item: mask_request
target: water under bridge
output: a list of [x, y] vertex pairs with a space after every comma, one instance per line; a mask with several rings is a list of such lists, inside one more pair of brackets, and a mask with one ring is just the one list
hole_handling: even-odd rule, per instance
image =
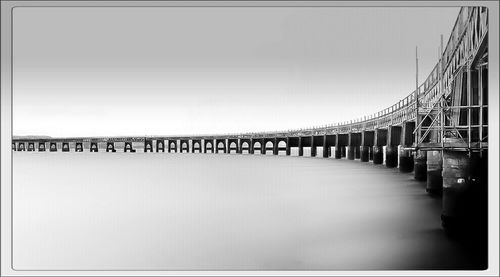
[[[291, 155], [292, 148], [298, 148], [298, 156], [303, 156], [305, 147], [310, 148], [310, 156], [316, 156], [318, 147], [322, 149], [321, 157], [344, 158], [377, 164], [384, 164], [388, 167], [398, 167], [401, 172], [414, 172], [416, 180], [427, 181], [427, 192], [443, 195], [443, 226], [451, 228], [463, 228], [464, 218], [475, 217], [475, 212], [465, 211], [464, 207], [472, 203], [477, 206], [484, 205], [487, 185], [488, 113], [488, 9], [483, 7], [463, 7], [460, 11], [446, 46], [441, 41], [441, 57], [429, 75], [419, 86], [418, 79], [415, 90], [393, 105], [379, 112], [346, 122], [294, 130], [232, 134], [170, 136], [118, 137], [76, 137], [68, 138], [13, 137], [12, 151], [81, 152], [85, 151], [128, 152], [153, 152], [266, 154], [266, 153]], [[484, 213], [484, 209], [477, 212]]]

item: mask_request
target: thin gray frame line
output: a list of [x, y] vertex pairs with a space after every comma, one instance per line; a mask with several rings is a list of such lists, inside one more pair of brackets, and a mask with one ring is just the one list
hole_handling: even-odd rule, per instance
[[[167, 6], [133, 6], [78, 6], [29, 6], [16, 6], [11, 8], [11, 97], [11, 140], [13, 140], [13, 92], [14, 88], [13, 81], [13, 59], [14, 55], [13, 24], [14, 21], [13, 12], [15, 8], [374, 8], [378, 7], [383, 8], [442, 8], [465, 7], [476, 7], [471, 5], [429, 6], [350, 6], [337, 6], [333, 5], [321, 6], [290, 6], [286, 5], [266, 6], [251, 6], [239, 5], [235, 6], [225, 5], [197, 6]], [[294, 269], [282, 270], [278, 269], [272, 270], [244, 269], [246, 270], [219, 270], [215, 269], [205, 270], [191, 270], [193, 269], [173, 270], [169, 269], [165, 270], [115, 270], [111, 269], [97, 270], [90, 269], [80, 270], [68, 270], [60, 269], [52, 270], [44, 269], [40, 270], [32, 269], [15, 269], [13, 265], [13, 255], [14, 241], [13, 222], [14, 218], [13, 207], [13, 152], [11, 149], [11, 254], [11, 269], [14, 271], [53, 271], [57, 272], [62, 271], [123, 271], [127, 272], [146, 271], [159, 272], [164, 271], [251, 271], [338, 271], [415, 271], [413, 270], [366, 270], [357, 270], [353, 269], [349, 270], [336, 269], [332, 270], [314, 269]], [[338, 4], [345, 1], [320, 0], [318, 1]], [[165, 1], [159, 0], [151, 0], [157, 2], [178, 2], [178, 0], [169, 0]], [[402, 1], [394, 0], [388, 0], [396, 2], [415, 2], [407, 0]], [[291, 1], [298, 4], [307, 3], [303, 1]], [[20, 2], [30, 3], [39, 2], [26, 0]], [[132, 0], [124, 0], [127, 2], [135, 2], [140, 3], [140, 1]], [[267, 0], [253, 0], [251, 1], [264, 2]], [[287, 0], [272, 0], [276, 1], [291, 2]], [[434, 0], [420, 0], [426, 2], [431, 2]], [[444, 1], [457, 2], [456, 0], [446, 0]], [[358, 2], [365, 2], [362, 0], [352, 0]], [[91, 0], [91, 2], [98, 2], [98, 0]], [[200, 1], [186, 1], [191, 3]], [[428, 271], [430, 270], [424, 269], [418, 271]], [[110, 0], [119, 2], [121, 0]], [[232, 0], [221, 0], [227, 2]], [[493, 0], [485, 0], [487, 1], [494, 2]], [[58, 1], [66, 1], [64, 0], [55, 0]]]

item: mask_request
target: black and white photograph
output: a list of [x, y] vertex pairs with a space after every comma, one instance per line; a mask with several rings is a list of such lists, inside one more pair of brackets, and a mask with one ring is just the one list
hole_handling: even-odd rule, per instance
[[1, 1], [1, 276], [206, 275], [498, 275], [498, 208], [499, 2], [493, 1], [59, 1]]

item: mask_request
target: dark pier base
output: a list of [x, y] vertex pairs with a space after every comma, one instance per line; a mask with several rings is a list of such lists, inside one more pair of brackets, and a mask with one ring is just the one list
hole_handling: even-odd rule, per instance
[[441, 195], [443, 190], [442, 166], [442, 159], [441, 152], [437, 151], [428, 151], [427, 156], [427, 182], [426, 191], [431, 194]]
[[341, 159], [341, 150], [340, 148], [342, 147], [336, 146], [335, 147], [334, 154], [334, 158], [337, 159]]
[[382, 164], [383, 162], [383, 147], [381, 146], [373, 146], [373, 163], [376, 164]]
[[426, 181], [427, 179], [427, 155], [425, 151], [417, 150], [415, 154], [414, 171], [414, 178], [419, 181]]
[[386, 162], [386, 167], [391, 168], [397, 167], [398, 163], [398, 147], [396, 146], [386, 146], [386, 159], [385, 164]]
[[409, 150], [405, 150], [401, 149], [399, 153], [399, 168], [400, 172], [406, 173], [411, 172], [414, 170], [414, 162], [413, 153]]
[[369, 160], [369, 147], [367, 146], [360, 146], [360, 158], [361, 162], [368, 162]]
[[355, 156], [355, 147], [353, 146], [348, 146], [347, 159], [350, 160], [354, 160]]

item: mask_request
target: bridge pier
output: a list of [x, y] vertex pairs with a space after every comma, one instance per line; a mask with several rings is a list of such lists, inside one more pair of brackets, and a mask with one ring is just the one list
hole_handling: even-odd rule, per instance
[[369, 146], [360, 146], [360, 161], [363, 162], [368, 162], [369, 160]]
[[174, 151], [174, 153], [177, 153], [177, 140], [168, 140], [168, 153], [172, 153], [170, 152]]
[[83, 146], [82, 142], [76, 142], [75, 145], [75, 152], [83, 152]]
[[18, 150], [16, 148], [16, 144], [14, 141], [12, 144], [12, 150], [14, 151]]
[[346, 134], [338, 134], [336, 135], [335, 150], [335, 159], [341, 159], [342, 157], [346, 157], [346, 147], [344, 146], [348, 145], [349, 140], [349, 136]]
[[50, 142], [49, 145], [49, 151], [52, 152], [57, 152], [57, 146], [56, 142]]
[[400, 143], [402, 128], [399, 126], [389, 126], [387, 132], [386, 158], [386, 167], [391, 168], [397, 167], [398, 165], [398, 146]]
[[303, 156], [303, 141], [302, 137], [299, 136], [299, 143], [298, 156]]
[[191, 141], [192, 145], [192, 151], [190, 152], [195, 153], [195, 151], [198, 151], [198, 153], [202, 153], [202, 144], [201, 140], [193, 140]]
[[354, 160], [355, 155], [354, 155], [355, 150], [355, 146], [348, 146], [347, 149], [347, 159], [350, 160]]
[[368, 146], [368, 152], [369, 160], [372, 161], [373, 161], [373, 146]]
[[289, 156], [291, 155], [291, 144], [290, 146], [291, 141], [290, 137], [287, 137], [286, 140], [286, 155]]
[[428, 151], [427, 156], [427, 182], [426, 191], [431, 194], [438, 194], [438, 195], [442, 194], [443, 187], [442, 168], [443, 164], [442, 153], [439, 151]]
[[313, 134], [310, 139], [311, 141], [310, 146], [311, 144], [311, 157], [316, 157], [317, 153], [317, 150], [315, 141], [315, 137]]
[[403, 124], [401, 136], [401, 148], [399, 154], [399, 168], [400, 172], [404, 172], [405, 173], [410, 172], [414, 170], [414, 159], [412, 151], [408, 150], [404, 150], [403, 147], [408, 147], [414, 144], [414, 137], [413, 132], [415, 128], [415, 122], [404, 122]]
[[116, 152], [116, 150], [114, 146], [114, 142], [107, 142], [106, 147], [106, 152]]
[[165, 152], [165, 141], [162, 139], [157, 139], [156, 142], [156, 152]]
[[153, 144], [152, 140], [146, 139], [144, 141], [144, 152], [153, 152]]
[[[90, 152], [98, 152], [98, 146], [97, 142], [91, 142], [90, 145]], [[52, 149], [52, 144], [51, 147]]]
[[[221, 150], [224, 152], [222, 153], [227, 153], [226, 147], [227, 149], [225, 139], [216, 139], [215, 141], [216, 145], [215, 149], [217, 154], [218, 152], [219, 154], [219, 150]], [[222, 143], [222, 147], [219, 147], [219, 144]]]
[[63, 142], [62, 145], [62, 152], [70, 152], [70, 150], [69, 143], [67, 142]]
[[415, 152], [414, 171], [414, 178], [419, 181], [426, 181], [427, 179], [427, 151], [418, 150]]
[[487, 150], [478, 152], [443, 150], [443, 169], [442, 173], [443, 179], [443, 206], [441, 218], [443, 228], [447, 231], [452, 233], [477, 234], [485, 235], [487, 226], [488, 203], [487, 190], [487, 179], [488, 171]]
[[[134, 149], [133, 148], [132, 142], [125, 142], [124, 148], [124, 152], [129, 152], [133, 153], [137, 151]], [[91, 151], [92, 153], [92, 148]]]
[[40, 152], [44, 152], [46, 151], [45, 142], [39, 142], [38, 147], [38, 151]]
[[387, 145], [388, 140], [387, 138], [388, 130], [384, 129], [376, 129], [374, 132], [374, 136], [373, 157], [373, 163], [376, 164], [383, 164], [383, 145]]
[[19, 142], [21, 143], [18, 143], [17, 151], [25, 151], [25, 149], [24, 142]]
[[184, 153], [184, 151], [187, 153], [189, 153], [189, 141], [187, 140], [180, 140], [179, 143], [179, 153]]
[[[210, 153], [214, 153], [214, 149], [213, 144], [214, 146], [214, 141], [210, 139], [205, 139], [203, 140], [204, 148], [204, 153], [207, 153], [208, 149], [209, 150], [212, 152]], [[210, 147], [207, 146], [210, 145]]]
[[383, 162], [383, 146], [374, 145], [373, 148], [373, 164], [382, 164]]

